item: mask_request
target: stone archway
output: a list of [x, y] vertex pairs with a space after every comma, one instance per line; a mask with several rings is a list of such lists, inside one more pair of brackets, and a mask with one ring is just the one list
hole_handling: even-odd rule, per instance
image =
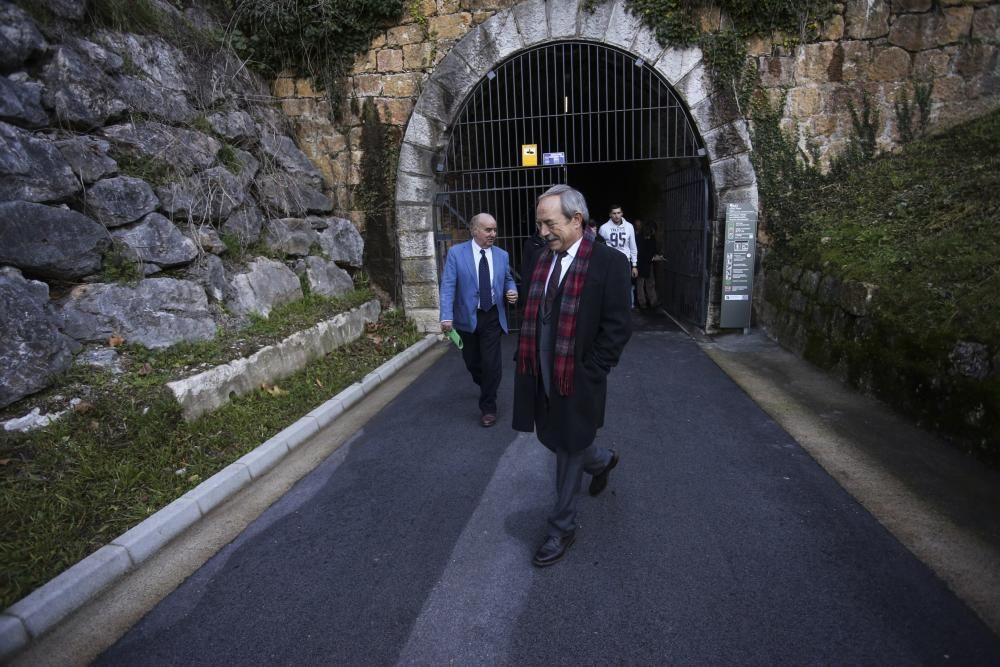
[[704, 144], [711, 173], [710, 195], [716, 212], [712, 219], [710, 301], [705, 329], [717, 327], [721, 252], [721, 212], [730, 200], [758, 204], [756, 182], [748, 154], [750, 143], [746, 127], [731, 106], [712, 94], [699, 48], [663, 48], [639, 18], [626, 11], [624, 0], [600, 4], [592, 13], [583, 8], [583, 0], [530, 0], [498, 13], [470, 32], [449, 51], [428, 79], [408, 123], [401, 148], [397, 177], [397, 224], [403, 288], [403, 306], [408, 316], [427, 332], [438, 330], [438, 278], [435, 258], [432, 203], [437, 189], [435, 179], [436, 163], [448, 142], [450, 128], [469, 93], [499, 62], [529, 47], [567, 40], [586, 40], [615, 46], [649, 63], [687, 105], [693, 123]]

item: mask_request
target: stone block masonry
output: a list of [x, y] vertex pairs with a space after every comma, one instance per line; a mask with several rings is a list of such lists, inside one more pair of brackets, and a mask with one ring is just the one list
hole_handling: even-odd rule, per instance
[[276, 345], [265, 347], [249, 357], [239, 359], [167, 385], [182, 408], [185, 419], [191, 421], [222, 406], [235, 397], [254, 391], [263, 383], [274, 383], [298, 371], [344, 344], [354, 341], [364, 333], [366, 323], [378, 321], [380, 311], [379, 301], [373, 300], [350, 311], [292, 335]]
[[882, 323], [878, 316], [879, 288], [873, 284], [843, 280], [817, 271], [786, 265], [779, 271], [769, 271], [758, 286], [757, 323], [781, 345], [863, 392], [886, 402], [924, 425], [947, 433], [972, 449], [996, 437], [989, 426], [997, 410], [991, 387], [1000, 376], [1000, 351], [974, 341], [953, 340], [935, 349], [923, 349], [919, 355], [911, 351], [907, 361], [903, 362], [891, 352], [905, 344], [904, 335]]

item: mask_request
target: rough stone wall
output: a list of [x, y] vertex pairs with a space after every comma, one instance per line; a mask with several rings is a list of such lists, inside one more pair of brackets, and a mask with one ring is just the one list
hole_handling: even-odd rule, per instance
[[[358, 184], [361, 157], [359, 108], [364, 99], [374, 99], [383, 121], [407, 130], [402, 148], [399, 173], [406, 176], [398, 191], [398, 228], [405, 309], [425, 326], [433, 329], [437, 295], [433, 254], [430, 201], [435, 187], [432, 179], [408, 177], [432, 175], [427, 165], [451, 119], [419, 112], [421, 98], [438, 96], [440, 86], [450, 91], [469, 90], [465, 77], [484, 75], [488, 59], [547, 41], [579, 38], [603, 41], [628, 49], [659, 54], [662, 49], [649, 43], [649, 31], [625, 11], [623, 0], [609, 0], [588, 14], [579, 0], [420, 0], [401, 24], [387, 29], [355, 63], [345, 91], [349, 101], [342, 122], [331, 122], [327, 98], [316, 93], [311, 82], [287, 74], [274, 81], [274, 93], [293, 122], [300, 145], [319, 168], [333, 194], [337, 212], [364, 228], [364, 211], [354, 210], [350, 191]], [[763, 84], [777, 100], [785, 92], [784, 126], [817, 147], [824, 163], [843, 148], [851, 130], [848, 99], [860, 107], [860, 90], [866, 91], [880, 116], [878, 139], [881, 148], [895, 147], [899, 133], [893, 105], [905, 89], [912, 101], [914, 81], [933, 82], [930, 126], [946, 126], [995, 108], [1000, 101], [1000, 0], [852, 0], [836, 5], [834, 16], [823, 25], [819, 41], [786, 49], [783, 36], [755, 40], [749, 46], [761, 72]], [[708, 329], [717, 325], [720, 295], [722, 204], [736, 196], [757, 205], [755, 180], [746, 155], [749, 145], [746, 128], [733, 121], [739, 115], [716, 96], [706, 104], [703, 70], [695, 66], [698, 76], [668, 79], [689, 104], [708, 149], [717, 211], [711, 222], [714, 241]], [[702, 60], [700, 50], [667, 48], [688, 68]], [[710, 11], [701, 18], [704, 29], [713, 29], [726, 19]], [[457, 111], [459, 100], [446, 106], [450, 112]], [[445, 60], [456, 48], [461, 58]], [[506, 51], [507, 41], [518, 47]]]
[[867, 394], [875, 396], [927, 425], [959, 438], [965, 446], [994, 452], [1000, 443], [1000, 407], [995, 400], [995, 388], [1000, 379], [1000, 350], [977, 342], [958, 339], [946, 342], [938, 349], [914, 350], [900, 334], [880, 324], [873, 307], [879, 296], [878, 286], [854, 281], [842, 281], [832, 276], [794, 266], [785, 266], [764, 276], [760, 298], [757, 303], [757, 323], [784, 346]]
[[797, 133], [804, 149], [808, 141], [818, 147], [823, 163], [843, 150], [853, 127], [847, 103], [849, 99], [860, 109], [860, 92], [866, 91], [880, 118], [876, 141], [882, 150], [897, 147], [900, 137], [895, 105], [905, 94], [912, 103], [915, 83], [933, 84], [929, 126], [943, 128], [980, 115], [1000, 105], [1000, 4], [995, 0], [849, 0], [838, 6], [835, 15], [822, 26], [820, 40], [791, 49], [780, 46], [782, 38], [754, 40], [749, 51], [755, 55], [763, 84], [776, 99], [785, 90], [784, 127]]
[[[84, 345], [107, 346], [110, 339], [158, 348], [179, 342], [212, 339], [220, 326], [240, 326], [252, 312], [266, 316], [274, 306], [303, 297], [303, 284], [319, 294], [338, 295], [354, 287], [349, 270], [361, 267], [364, 242], [351, 221], [335, 217], [319, 172], [288, 135], [286, 121], [268, 94], [266, 83], [253, 76], [233, 54], [206, 41], [177, 45], [161, 35], [140, 35], [93, 28], [83, 22], [85, 1], [46, 1], [48, 22], [41, 24], [18, 6], [0, 0], [0, 349], [0, 409], [44, 387], [71, 364]], [[176, 25], [191, 31], [212, 19], [192, 8], [184, 15], [167, 2], [155, 5]]]
[[273, 92], [286, 116], [291, 119], [298, 143], [322, 173], [327, 187], [331, 190], [337, 213], [348, 217], [363, 231], [365, 227], [365, 212], [355, 207], [351, 192], [359, 184], [362, 155], [360, 110], [366, 100], [372, 99], [383, 123], [403, 128], [407, 125], [417, 100], [429, 75], [457, 42], [473, 28], [503, 9], [515, 4], [515, 0], [418, 0], [398, 25], [389, 28], [374, 38], [368, 51], [357, 58], [340, 94], [346, 98], [339, 108], [339, 119], [335, 120], [329, 95], [316, 91], [313, 79], [297, 77], [294, 71], [283, 72], [273, 83]]

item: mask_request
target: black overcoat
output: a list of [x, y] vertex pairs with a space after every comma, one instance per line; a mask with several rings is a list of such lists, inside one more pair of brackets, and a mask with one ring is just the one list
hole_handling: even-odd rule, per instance
[[[630, 270], [627, 259], [621, 252], [601, 244], [594, 243], [577, 315], [574, 360], [573, 392], [568, 396], [560, 396], [553, 386], [552, 395], [547, 400], [539, 377], [516, 372], [513, 411], [513, 429], [526, 432], [537, 431], [539, 440], [551, 450], [581, 451], [593, 442], [597, 429], [603, 426], [607, 388], [606, 376], [616, 364], [631, 335], [631, 320], [629, 296]], [[553, 308], [553, 324], [558, 322], [557, 309], [562, 307], [561, 288]], [[551, 254], [547, 251], [540, 255], [539, 261], [551, 261]]]

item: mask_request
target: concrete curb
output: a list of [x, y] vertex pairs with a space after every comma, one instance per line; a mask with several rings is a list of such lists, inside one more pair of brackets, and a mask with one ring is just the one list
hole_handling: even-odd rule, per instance
[[8, 659], [115, 582], [249, 483], [265, 474], [289, 453], [336, 419], [372, 391], [441, 339], [440, 334], [427, 334], [424, 339], [406, 349], [242, 457], [97, 551], [77, 563], [0, 613], [0, 660]]

